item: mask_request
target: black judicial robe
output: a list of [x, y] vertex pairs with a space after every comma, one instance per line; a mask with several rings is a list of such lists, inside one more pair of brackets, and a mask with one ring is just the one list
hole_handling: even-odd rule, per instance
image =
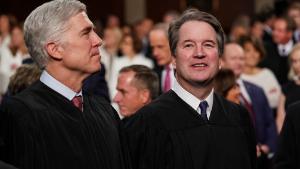
[[280, 135], [278, 149], [275, 155], [275, 163], [274, 168], [277, 169], [299, 169], [300, 167], [300, 101], [299, 101], [290, 105], [287, 110], [285, 119]]
[[2, 155], [3, 160], [20, 168], [25, 169], [116, 169], [121, 169], [125, 168], [125, 161], [123, 155], [119, 132], [119, 127], [120, 121], [115, 111], [105, 99], [98, 97], [89, 95], [83, 91], [83, 113], [78, 109], [68, 100], [39, 81], [18, 95], [9, 99], [5, 105], [3, 105], [1, 115], [1, 135], [4, 141], [4, 151]]
[[208, 124], [202, 120], [201, 116], [191, 107], [175, 94], [171, 89], [170, 91], [160, 96], [159, 98], [140, 110], [133, 116], [127, 119], [125, 126], [125, 133], [129, 146], [132, 163], [134, 169], [251, 169], [256, 168], [256, 145], [254, 129], [251, 122], [248, 112], [242, 107], [236, 104], [227, 101], [220, 96], [214, 94], [213, 107]]

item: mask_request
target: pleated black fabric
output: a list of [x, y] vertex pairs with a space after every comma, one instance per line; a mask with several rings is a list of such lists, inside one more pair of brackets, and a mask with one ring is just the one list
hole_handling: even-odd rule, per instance
[[248, 113], [243, 107], [229, 102], [215, 94], [213, 106], [209, 121], [204, 121], [198, 113], [176, 95], [174, 91], [169, 91], [150, 104], [139, 111], [132, 117], [126, 120], [125, 131], [125, 135], [128, 142], [133, 166], [134, 169], [251, 169], [256, 167], [256, 143], [254, 130]]
[[119, 136], [119, 127], [120, 121], [115, 111], [106, 100], [83, 93], [83, 112], [76, 108], [71, 102], [42, 83], [38, 82], [28, 89], [16, 96], [8, 100], [6, 104], [2, 106], [1, 119], [1, 135], [4, 141], [4, 151], [2, 155], [3, 160], [20, 168], [27, 169], [65, 169], [69, 168], [76, 169], [122, 169], [126, 167]]

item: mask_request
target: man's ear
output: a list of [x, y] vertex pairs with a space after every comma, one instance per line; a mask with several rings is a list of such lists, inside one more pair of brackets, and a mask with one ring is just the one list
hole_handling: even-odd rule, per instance
[[146, 104], [150, 102], [151, 100], [150, 95], [150, 91], [146, 89], [144, 89], [140, 91], [141, 93], [140, 97], [141, 97], [143, 104]]
[[174, 69], [176, 69], [176, 61], [175, 56], [172, 56], [172, 62], [171, 62], [173, 66]]
[[219, 70], [223, 69], [222, 68], [222, 64], [225, 64], [221, 62], [223, 61], [220, 59], [219, 60]]
[[62, 57], [61, 53], [62, 49], [58, 44], [54, 42], [49, 42], [51, 43], [47, 43], [45, 47], [48, 54], [51, 58], [57, 60], [61, 60], [62, 58]]

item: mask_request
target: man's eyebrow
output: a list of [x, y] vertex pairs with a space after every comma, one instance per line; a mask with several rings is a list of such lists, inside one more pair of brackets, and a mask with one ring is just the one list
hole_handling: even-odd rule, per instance
[[95, 28], [94, 25], [90, 25], [84, 28], [80, 31], [80, 34], [85, 34], [83, 33], [89, 32]]
[[195, 42], [194, 41], [190, 39], [187, 39], [182, 42], [184, 43], [191, 42]]

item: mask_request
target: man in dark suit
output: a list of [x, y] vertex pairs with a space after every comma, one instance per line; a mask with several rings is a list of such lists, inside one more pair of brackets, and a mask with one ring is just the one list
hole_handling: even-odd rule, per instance
[[266, 67], [273, 71], [277, 79], [281, 85], [286, 83], [287, 82], [288, 72], [289, 71], [288, 56], [292, 49], [295, 43], [294, 39], [293, 38], [293, 33], [296, 27], [296, 26], [292, 18], [286, 17], [279, 17], [274, 20], [272, 35], [273, 41], [268, 41], [264, 43], [266, 51], [266, 56], [262, 61], [260, 64], [261, 67]]
[[101, 67], [100, 71], [98, 71], [89, 76], [84, 82], [83, 86], [83, 90], [92, 94], [103, 97], [109, 102], [110, 102], [109, 93], [107, 83], [105, 79], [105, 75], [106, 71], [104, 64], [101, 63]]
[[129, 144], [130, 154], [132, 159], [133, 169], [143, 168], [146, 169], [165, 169], [169, 168], [176, 169], [196, 169], [200, 168], [207, 169], [223, 168], [238, 169], [251, 169], [256, 167], [256, 154], [254, 129], [248, 111], [241, 106], [230, 102], [213, 92], [213, 81], [215, 76], [220, 68], [220, 63], [219, 56], [223, 53], [224, 39], [224, 33], [220, 24], [216, 18], [210, 14], [193, 9], [189, 9], [177, 20], [171, 23], [169, 30], [169, 41], [176, 71], [176, 80], [173, 89], [163, 94], [157, 99], [152, 102], [141, 109], [136, 114], [129, 118], [125, 126], [125, 132], [127, 140]]
[[174, 78], [175, 80], [174, 74], [174, 70], [172, 64], [172, 58], [170, 48], [168, 41], [168, 25], [166, 24], [160, 23], [156, 25], [155, 25], [151, 31], [150, 30], [149, 37], [150, 45], [152, 49], [152, 55], [155, 59], [158, 66], [155, 67], [154, 71], [158, 74], [160, 83], [159, 88], [160, 86], [160, 93], [162, 93], [166, 92], [172, 88], [174, 84]]
[[159, 87], [158, 77], [156, 73], [152, 70], [146, 66], [142, 65], [133, 65], [127, 66], [122, 68], [119, 72], [117, 86], [117, 92], [113, 100], [119, 106], [120, 114], [125, 118], [127, 118], [135, 113], [142, 107], [148, 104], [158, 96], [159, 92]]
[[241, 91], [241, 104], [243, 104], [253, 116], [253, 122], [255, 125], [257, 140], [258, 154], [262, 153], [267, 154], [273, 154], [276, 149], [276, 145], [277, 135], [273, 112], [269, 105], [266, 97], [264, 92], [262, 88], [256, 85], [246, 81], [240, 78], [241, 73], [242, 74], [245, 63], [245, 57], [243, 48], [239, 44], [235, 43], [229, 43], [225, 45], [224, 52], [223, 56], [221, 58], [222, 68], [231, 69], [234, 73], [238, 80], [237, 81], [240, 87]]
[[39, 81], [7, 101], [1, 109], [1, 137], [4, 143], [3, 151], [0, 159], [19, 168], [26, 169], [64, 169], [68, 168], [77, 169], [121, 169], [125, 168], [125, 161], [123, 157], [123, 147], [119, 138], [119, 126], [120, 120], [117, 114], [106, 100], [100, 97], [91, 95], [82, 90], [83, 81], [90, 75], [100, 69], [100, 58], [99, 47], [103, 42], [94, 31], [94, 27], [86, 13], [86, 5], [76, 0], [55, 0], [43, 4], [37, 8], [27, 17], [24, 25], [25, 39], [26, 44], [33, 59], [43, 71]]
[[278, 150], [275, 156], [275, 169], [299, 169], [300, 167], [300, 147], [299, 143], [300, 131], [300, 102], [296, 102], [288, 107], [286, 114], [285, 121], [281, 132], [279, 141]]

